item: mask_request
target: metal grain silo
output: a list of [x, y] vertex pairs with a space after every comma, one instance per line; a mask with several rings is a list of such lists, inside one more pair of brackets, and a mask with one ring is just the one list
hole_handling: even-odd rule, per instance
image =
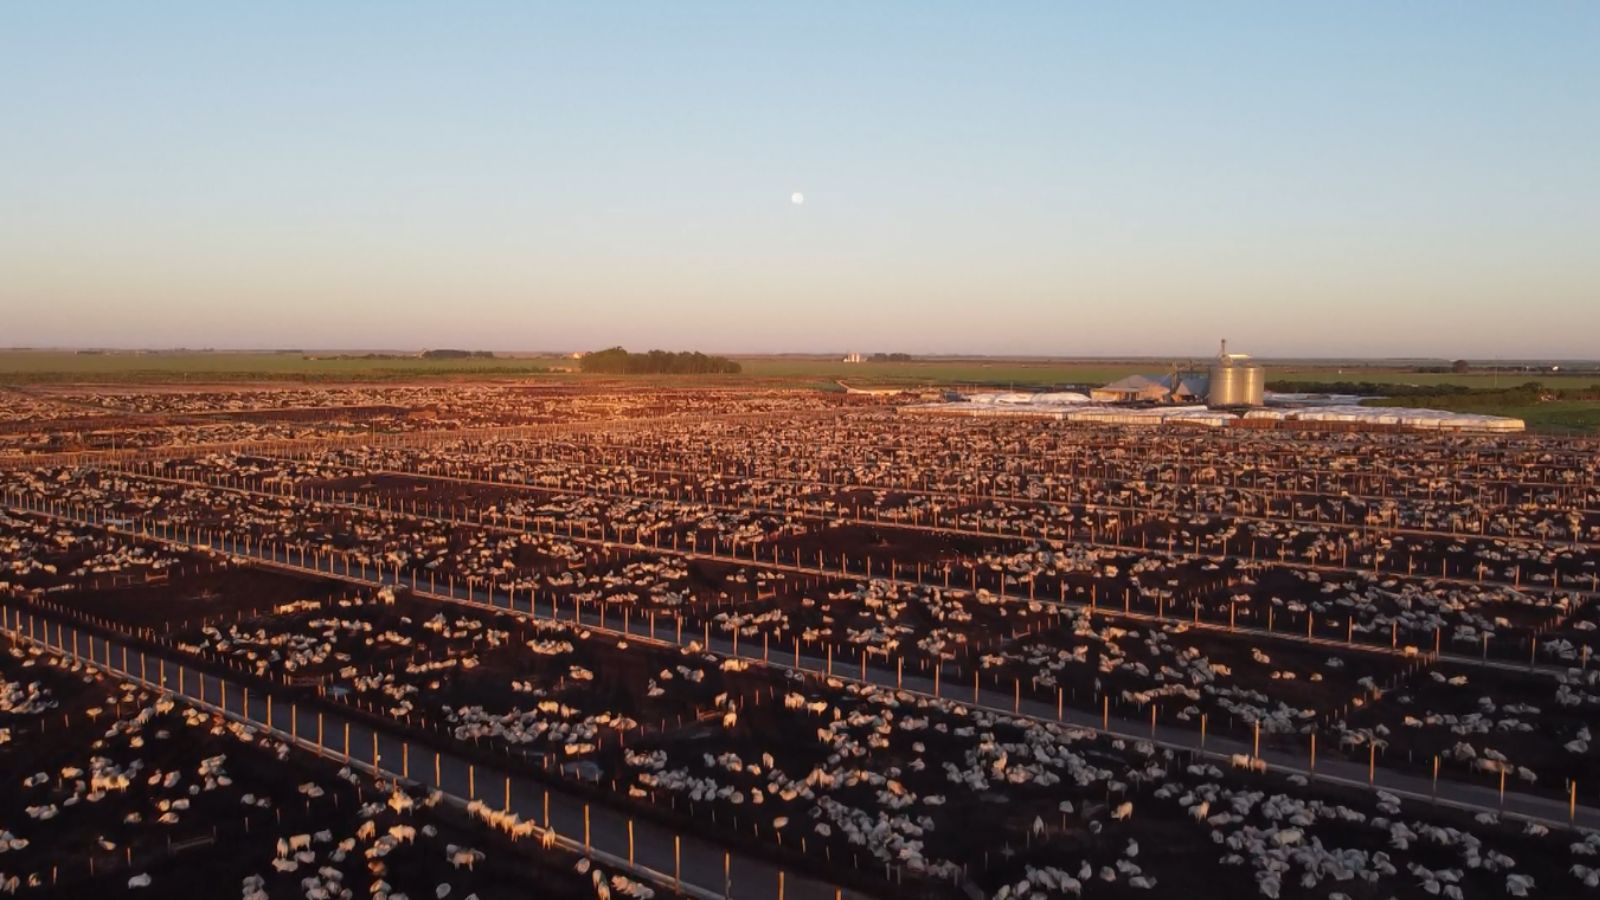
[[1210, 380], [1208, 392], [1208, 405], [1218, 407], [1262, 406], [1264, 402], [1264, 371], [1262, 367], [1250, 362], [1248, 356], [1243, 354], [1228, 354], [1225, 339], [1218, 357], [1210, 369]]
[[1254, 407], [1264, 406], [1265, 380], [1265, 371], [1263, 366], [1253, 363], [1248, 363], [1241, 367], [1235, 367], [1244, 374], [1243, 395], [1242, 405]]

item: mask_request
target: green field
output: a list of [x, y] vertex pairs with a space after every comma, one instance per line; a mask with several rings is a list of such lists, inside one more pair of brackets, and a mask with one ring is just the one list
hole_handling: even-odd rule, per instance
[[[508, 357], [485, 359], [360, 358], [356, 356], [321, 358], [298, 353], [245, 352], [77, 353], [66, 351], [0, 351], [0, 382], [135, 382], [283, 380], [386, 380], [434, 377], [527, 377], [543, 375], [546, 368], [573, 366], [573, 361], [564, 357]], [[743, 376], [637, 376], [639, 380], [654, 381], [751, 379], [836, 388], [836, 379], [860, 386], [888, 385], [903, 386], [964, 385], [1032, 387], [1103, 383], [1137, 372], [1159, 370], [1158, 366], [1123, 363], [1031, 362], [974, 360], [857, 364], [834, 361], [742, 356]]]
[[1484, 372], [1454, 373], [1422, 373], [1388, 369], [1367, 369], [1284, 366], [1267, 366], [1267, 379], [1269, 383], [1276, 381], [1367, 382], [1381, 385], [1436, 386], [1460, 386], [1478, 389], [1505, 389], [1533, 382], [1547, 387], [1560, 389], [1585, 388], [1600, 383], [1600, 373], [1571, 374]]
[[1492, 407], [1481, 411], [1487, 414], [1522, 418], [1531, 430], [1552, 433], [1587, 434], [1600, 434], [1600, 402], [1590, 401], [1571, 401], [1546, 403], [1520, 406]]
[[833, 360], [813, 360], [770, 357], [737, 357], [746, 375], [761, 378], [810, 381], [844, 381], [853, 386], [935, 386], [968, 384], [990, 386], [1040, 387], [1073, 384], [1099, 384], [1153, 368], [1136, 364], [1092, 362], [1024, 362], [1004, 360], [967, 360], [892, 362], [851, 364]]
[[[0, 350], [0, 383], [55, 382], [99, 382], [103, 383], [248, 381], [255, 380], [322, 381], [401, 380], [423, 378], [546, 378], [581, 377], [547, 372], [549, 368], [570, 368], [573, 360], [555, 355], [430, 360], [418, 357], [364, 358], [358, 355], [322, 356], [299, 353], [182, 351], [151, 353]], [[967, 358], [850, 364], [834, 359], [795, 357], [741, 356], [742, 376], [635, 376], [642, 381], [677, 383], [745, 379], [836, 389], [838, 380], [859, 387], [890, 386], [965, 386], [1025, 389], [1103, 384], [1133, 373], [1160, 374], [1170, 370], [1170, 364], [1155, 360], [1036, 360]], [[1395, 366], [1267, 364], [1268, 381], [1358, 381], [1378, 384], [1459, 385], [1477, 388], [1504, 388], [1535, 380], [1553, 388], [1586, 387], [1600, 381], [1600, 375], [1562, 375], [1514, 373], [1418, 373]]]
[[425, 377], [520, 376], [540, 374], [550, 366], [569, 365], [571, 361], [553, 357], [434, 359], [417, 358], [309, 357], [300, 353], [240, 352], [104, 353], [82, 354], [66, 351], [0, 351], [0, 382], [136, 382], [286, 380], [327, 381], [350, 380], [391, 380]]
[[[840, 361], [773, 357], [737, 357], [747, 375], [817, 381], [842, 380], [853, 386], [896, 385], [976, 385], [1020, 388], [1071, 385], [1098, 385], [1132, 374], [1166, 374], [1172, 364], [1160, 361], [1075, 360], [1041, 361], [963, 359], [898, 362], [845, 363]], [[1585, 387], [1600, 382], [1600, 374], [1566, 375], [1524, 373], [1419, 373], [1392, 366], [1347, 366], [1280, 364], [1266, 363], [1267, 381], [1347, 381], [1426, 386], [1455, 385], [1477, 388], [1505, 388], [1535, 380], [1550, 387]]]

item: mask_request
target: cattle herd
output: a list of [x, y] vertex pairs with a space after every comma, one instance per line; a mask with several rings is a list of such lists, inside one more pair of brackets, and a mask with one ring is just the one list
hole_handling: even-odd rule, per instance
[[0, 892], [47, 897], [109, 893], [260, 897], [1216, 897], [1319, 898], [1600, 896], [1600, 667], [1591, 658], [1600, 619], [1600, 445], [1576, 438], [1385, 431], [1112, 426], [1037, 419], [920, 416], [889, 397], [782, 389], [577, 382], [543, 385], [48, 389], [0, 396]]

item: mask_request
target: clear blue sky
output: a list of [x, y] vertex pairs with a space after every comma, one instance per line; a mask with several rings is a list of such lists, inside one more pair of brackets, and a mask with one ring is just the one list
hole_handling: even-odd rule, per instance
[[0, 6], [0, 345], [585, 348], [611, 344], [732, 351], [873, 351], [1092, 354], [1209, 352], [1220, 335], [1256, 354], [1600, 357], [1600, 3], [857, 3], [84, 3], [61, 1]]

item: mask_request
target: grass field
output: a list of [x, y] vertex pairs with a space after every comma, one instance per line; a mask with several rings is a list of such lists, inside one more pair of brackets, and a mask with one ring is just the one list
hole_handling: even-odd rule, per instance
[[299, 380], [381, 380], [451, 376], [513, 376], [539, 374], [549, 366], [570, 365], [570, 361], [557, 358], [479, 358], [451, 359], [334, 357], [315, 358], [296, 353], [175, 352], [171, 353], [106, 353], [84, 354], [62, 351], [0, 351], [0, 382], [39, 382], [84, 381], [89, 382]]
[[[944, 360], [850, 364], [834, 360], [816, 360], [769, 357], [737, 357], [747, 375], [820, 381], [842, 380], [854, 386], [967, 384], [1017, 388], [1075, 385], [1099, 385], [1134, 373], [1165, 374], [1171, 366], [1157, 361], [1084, 361]], [[1290, 365], [1267, 364], [1267, 381], [1344, 381], [1427, 386], [1456, 385], [1477, 388], [1504, 388], [1535, 380], [1550, 387], [1584, 387], [1600, 382], [1600, 374], [1564, 375], [1524, 373], [1418, 373], [1391, 366], [1366, 366]]]
[[1023, 362], [1003, 360], [968, 360], [893, 362], [849, 364], [836, 361], [759, 357], [738, 357], [745, 374], [753, 377], [819, 381], [842, 380], [854, 386], [922, 386], [971, 384], [1001, 387], [1038, 387], [1074, 384], [1100, 384], [1152, 368], [1135, 364], [1088, 362]]
[[1268, 381], [1368, 382], [1380, 385], [1448, 386], [1455, 385], [1478, 389], [1505, 389], [1532, 382], [1556, 389], [1585, 388], [1600, 383], [1600, 373], [1571, 374], [1470, 372], [1466, 373], [1422, 373], [1388, 369], [1368, 369], [1316, 367], [1269, 366], [1267, 372]]
[[1600, 434], [1600, 401], [1570, 401], [1484, 409], [1485, 414], [1507, 416], [1524, 419], [1530, 429], [1543, 432], [1581, 434]]
[[[376, 358], [307, 356], [301, 353], [246, 352], [78, 353], [67, 351], [0, 351], [0, 382], [137, 382], [285, 380], [324, 381], [390, 380], [439, 377], [573, 377], [544, 373], [547, 368], [572, 366], [567, 357], [543, 356], [427, 360], [417, 357]], [[744, 368], [743, 376], [640, 376], [640, 380], [672, 382], [747, 378], [818, 387], [833, 387], [840, 379], [854, 386], [974, 386], [1021, 389], [1102, 384], [1134, 373], [1160, 374], [1169, 366], [1157, 361], [960, 359], [849, 364], [833, 359], [747, 356], [737, 358]], [[1268, 381], [1361, 381], [1379, 384], [1460, 385], [1478, 388], [1508, 387], [1535, 380], [1551, 387], [1585, 387], [1600, 381], [1600, 375], [1562, 375], [1511, 373], [1419, 373], [1392, 366], [1351, 364], [1347, 366], [1268, 364]]]
[[[572, 366], [572, 360], [562, 357], [533, 357], [437, 360], [410, 358], [309, 357], [300, 353], [236, 352], [106, 353], [80, 354], [68, 351], [0, 351], [0, 382], [89, 382], [295, 380], [382, 380], [452, 376], [516, 377], [541, 375], [544, 368]], [[1029, 363], [1000, 360], [851, 364], [832, 361], [752, 357], [739, 359], [745, 371], [741, 377], [827, 387], [839, 378], [858, 385], [967, 385], [1033, 387], [1101, 383], [1153, 368], [1149, 365], [1063, 362]], [[638, 376], [641, 381], [673, 381], [682, 379], [659, 376]], [[725, 380], [728, 376], [682, 376], [691, 379]]]

